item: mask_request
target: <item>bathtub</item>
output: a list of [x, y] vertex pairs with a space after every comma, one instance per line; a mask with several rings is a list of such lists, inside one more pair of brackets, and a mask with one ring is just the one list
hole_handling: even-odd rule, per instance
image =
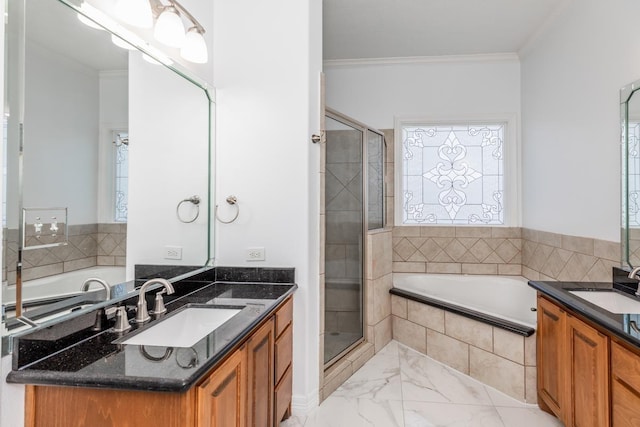
[[523, 402], [537, 403], [536, 377], [536, 291], [527, 285], [527, 279], [516, 276], [462, 275], [394, 273], [391, 305], [392, 335], [394, 339], [438, 361], [497, 389]]
[[394, 273], [392, 294], [401, 295], [413, 300], [440, 307], [474, 319], [524, 335], [529, 336], [535, 331], [536, 323], [536, 291], [528, 285], [527, 279], [517, 276], [462, 275], [442, 274]]
[[[100, 266], [90, 268], [77, 270], [61, 274], [36, 279], [23, 282], [22, 295], [23, 302], [42, 300], [46, 300], [52, 298], [77, 294], [81, 291], [81, 284], [88, 278], [99, 278], [105, 280], [112, 287], [125, 281], [125, 267]], [[2, 304], [9, 305], [15, 304], [15, 297], [16, 285], [8, 286], [4, 282], [2, 292]], [[100, 285], [96, 283], [91, 283], [89, 289], [101, 289]]]

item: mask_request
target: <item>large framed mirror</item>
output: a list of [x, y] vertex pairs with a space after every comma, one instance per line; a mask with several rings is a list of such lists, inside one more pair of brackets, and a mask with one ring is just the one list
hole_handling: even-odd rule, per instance
[[8, 0], [5, 33], [4, 172], [2, 294], [4, 335], [73, 312], [84, 311], [94, 304], [134, 291], [135, 280], [157, 275], [169, 278], [209, 265], [213, 257], [209, 203], [212, 199], [211, 140], [215, 103], [206, 84], [159, 51], [147, 45], [104, 15], [105, 21], [80, 13], [91, 2], [64, 0]]
[[622, 174], [621, 197], [622, 203], [621, 240], [622, 266], [632, 268], [640, 266], [640, 80], [622, 88], [620, 92], [621, 108], [621, 145], [622, 161], [621, 166]]

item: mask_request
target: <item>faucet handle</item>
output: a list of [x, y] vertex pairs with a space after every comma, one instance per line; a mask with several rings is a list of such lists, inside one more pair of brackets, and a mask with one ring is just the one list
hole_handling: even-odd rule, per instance
[[118, 332], [119, 333], [124, 332], [131, 328], [131, 326], [129, 323], [125, 306], [117, 307], [116, 316], [116, 323], [114, 328], [114, 332]]
[[163, 294], [167, 293], [166, 289], [164, 289], [159, 292], [156, 293], [155, 302], [154, 308], [152, 312], [155, 315], [159, 315], [165, 313], [167, 310], [164, 304], [163, 298]]

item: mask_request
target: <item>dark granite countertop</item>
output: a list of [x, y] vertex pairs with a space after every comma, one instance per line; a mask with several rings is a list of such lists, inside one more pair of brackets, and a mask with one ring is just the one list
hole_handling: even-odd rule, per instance
[[[133, 328], [120, 334], [113, 332], [114, 318], [109, 318], [102, 330], [93, 331], [97, 310], [15, 338], [12, 370], [7, 377], [8, 382], [30, 384], [182, 392], [190, 388], [231, 351], [264, 319], [268, 317], [297, 287], [293, 282], [293, 269], [237, 269], [239, 274], [233, 273], [232, 269], [221, 269], [225, 273], [215, 275], [201, 274], [173, 283], [176, 293], [164, 296], [167, 312], [162, 317], [141, 325], [130, 322]], [[162, 319], [176, 314], [187, 307], [209, 307], [241, 308], [239, 313], [190, 347], [165, 347], [122, 344], [122, 341], [153, 326]], [[117, 303], [126, 307], [129, 319], [133, 319], [138, 296], [136, 295]], [[154, 290], [146, 294], [149, 310], [153, 308]], [[220, 281], [219, 276], [224, 279], [237, 281]]]
[[629, 297], [640, 301], [634, 294], [638, 282], [632, 283], [636, 286], [630, 286], [624, 283], [608, 282], [563, 282], [529, 281], [529, 285], [545, 295], [559, 302], [568, 308], [597, 324], [633, 346], [640, 348], [640, 333], [634, 330], [632, 326], [634, 324], [640, 327], [640, 314], [618, 314], [612, 313], [577, 296], [570, 293], [570, 291], [589, 291], [593, 292], [610, 291], [622, 293]]

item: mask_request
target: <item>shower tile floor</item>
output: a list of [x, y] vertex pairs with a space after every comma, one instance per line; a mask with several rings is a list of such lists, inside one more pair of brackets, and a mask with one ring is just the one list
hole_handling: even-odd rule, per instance
[[483, 384], [399, 343], [392, 341], [369, 361], [307, 417], [293, 417], [282, 423], [279, 427], [357, 427], [363, 426], [386, 427], [426, 427], [430, 426], [483, 427], [563, 427], [560, 422], [534, 405], [523, 404], [490, 387]]

